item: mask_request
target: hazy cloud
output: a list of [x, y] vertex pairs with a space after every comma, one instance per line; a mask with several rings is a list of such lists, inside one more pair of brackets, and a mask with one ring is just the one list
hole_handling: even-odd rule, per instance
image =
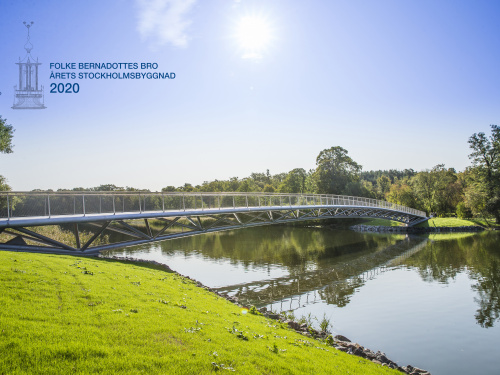
[[186, 47], [189, 40], [187, 33], [187, 29], [191, 22], [188, 16], [189, 12], [193, 7], [197, 0], [136, 0], [139, 9], [138, 26], [138, 30], [144, 39], [151, 39], [153, 43], [158, 45], [171, 44], [178, 47]]

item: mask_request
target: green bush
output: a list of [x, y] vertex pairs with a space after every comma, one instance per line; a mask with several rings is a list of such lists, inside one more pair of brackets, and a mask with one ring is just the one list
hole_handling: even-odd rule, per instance
[[457, 206], [456, 211], [457, 217], [461, 219], [465, 219], [472, 218], [472, 213], [471, 209], [466, 206], [464, 202], [460, 202]]

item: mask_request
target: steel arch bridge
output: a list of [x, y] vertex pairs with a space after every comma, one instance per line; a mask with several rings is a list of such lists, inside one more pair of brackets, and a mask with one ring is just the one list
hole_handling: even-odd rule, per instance
[[[114, 248], [135, 245], [205, 233], [249, 227], [312, 220], [338, 218], [379, 218], [397, 221], [412, 226], [428, 219], [425, 212], [383, 201], [368, 198], [334, 195], [262, 193], [154, 193], [132, 192], [5, 192], [0, 194], [0, 250], [29, 251], [89, 255]], [[74, 234], [61, 240], [56, 233], [51, 236], [39, 232], [38, 227], [62, 225]]]

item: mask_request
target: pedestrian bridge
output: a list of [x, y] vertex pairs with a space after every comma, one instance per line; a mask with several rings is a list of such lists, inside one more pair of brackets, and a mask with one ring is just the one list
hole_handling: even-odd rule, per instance
[[[373, 218], [393, 220], [411, 226], [427, 220], [426, 213], [407, 207], [383, 201], [368, 198], [348, 196], [309, 194], [253, 193], [159, 193], [127, 192], [2, 192], [0, 196], [0, 249], [7, 250], [81, 254], [95, 254], [104, 250], [211, 232], [282, 223], [338, 218]], [[40, 227], [60, 225], [67, 233], [56, 230], [41, 230]]]

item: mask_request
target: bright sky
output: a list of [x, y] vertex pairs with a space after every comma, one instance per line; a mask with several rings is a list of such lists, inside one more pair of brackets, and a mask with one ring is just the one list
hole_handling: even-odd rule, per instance
[[[13, 154], [0, 154], [0, 172], [15, 190], [71, 188], [111, 184], [158, 190], [167, 185], [198, 184], [206, 180], [247, 177], [251, 172], [283, 173], [295, 168], [314, 169], [316, 156], [323, 149], [341, 145], [364, 169], [425, 169], [441, 163], [462, 171], [469, 163], [467, 138], [476, 132], [489, 132], [489, 124], [500, 124], [500, 1], [496, 0], [309, 0], [144, 0], [70, 1], [0, 0], [0, 113], [15, 129]], [[50, 63], [158, 63], [158, 72], [175, 72], [175, 80], [128, 80], [50, 79], [51, 73], [72, 71], [50, 69]], [[18, 77], [18, 59], [24, 57], [27, 31], [22, 21], [35, 22], [30, 30], [33, 56], [42, 62], [39, 79], [44, 86], [46, 110], [11, 110]], [[71, 94], [50, 93], [50, 83], [78, 83], [81, 91]]]

